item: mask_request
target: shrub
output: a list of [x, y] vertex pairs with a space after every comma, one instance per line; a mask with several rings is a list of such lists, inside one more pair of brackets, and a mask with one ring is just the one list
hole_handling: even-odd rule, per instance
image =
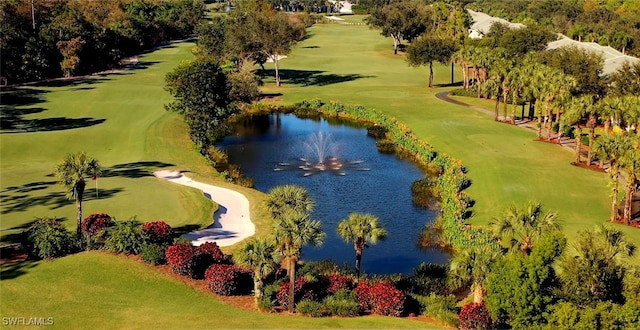
[[421, 308], [421, 314], [428, 317], [432, 317], [452, 326], [457, 326], [459, 322], [455, 296], [451, 295], [445, 296], [434, 294], [433, 293], [427, 296], [419, 295], [411, 295], [419, 304]]
[[82, 232], [93, 236], [97, 234], [108, 227], [115, 225], [112, 219], [108, 214], [102, 213], [94, 213], [83, 220], [81, 224]]
[[370, 310], [371, 308], [371, 303], [370, 305], [371, 298], [370, 298], [372, 286], [366, 282], [359, 282], [354, 291], [356, 295], [360, 308], [364, 310]]
[[345, 289], [337, 291], [333, 296], [330, 296], [325, 299], [325, 306], [328, 313], [332, 315], [343, 317], [352, 317], [356, 316], [360, 314], [360, 307], [356, 297], [354, 293]]
[[143, 223], [142, 230], [148, 243], [164, 245], [170, 245], [173, 240], [173, 231], [172, 227], [163, 221], [156, 221], [152, 222]]
[[138, 254], [141, 252], [143, 241], [143, 235], [139, 224], [134, 221], [128, 221], [126, 222], [118, 223], [114, 226], [109, 228], [108, 233], [108, 239], [106, 240], [105, 247], [112, 252], [121, 253], [127, 253]]
[[309, 299], [305, 299], [301, 301], [296, 305], [296, 312], [303, 315], [307, 316], [316, 317], [321, 317], [325, 315], [324, 307], [322, 303], [318, 302]]
[[55, 219], [43, 218], [38, 220], [25, 232], [26, 242], [25, 247], [31, 256], [39, 258], [52, 258], [59, 257], [72, 252], [75, 250], [75, 240], [73, 234], [66, 230], [59, 220]]
[[402, 313], [404, 304], [406, 297], [404, 293], [396, 288], [390, 282], [379, 282], [372, 286], [369, 295], [372, 312], [376, 314], [388, 316], [400, 316]]
[[158, 265], [166, 263], [165, 253], [165, 249], [164, 245], [159, 244], [147, 243], [143, 243], [140, 255], [142, 260], [153, 265]]
[[[295, 279], [294, 288], [294, 301], [300, 301], [304, 299], [309, 299], [313, 300], [315, 297], [314, 291], [310, 288], [312, 287], [305, 277], [299, 277]], [[276, 295], [276, 299], [281, 306], [288, 306], [289, 290], [290, 286], [290, 282], [285, 282], [281, 284], [281, 285]]]
[[348, 290], [352, 289], [353, 285], [353, 281], [351, 278], [344, 275], [336, 274], [332, 274], [327, 277], [329, 282], [328, 289], [329, 292], [334, 294], [340, 290]]
[[372, 125], [374, 126], [369, 126], [367, 129], [367, 134], [372, 137], [376, 139], [381, 139], [385, 138], [388, 131], [387, 127], [376, 125]]
[[220, 295], [245, 294], [251, 290], [252, 276], [251, 271], [246, 270], [234, 265], [224, 264], [213, 264], [205, 271], [205, 279], [210, 290], [215, 293]]
[[468, 304], [463, 306], [459, 314], [460, 328], [465, 329], [489, 329], [491, 326], [491, 318], [488, 310], [486, 306], [483, 301], [483, 303], [474, 303]]
[[215, 242], [207, 242], [199, 246], [195, 247], [194, 251], [193, 264], [193, 274], [194, 278], [204, 278], [205, 272], [211, 265], [223, 263], [225, 260], [224, 254]]
[[165, 254], [167, 262], [172, 268], [174, 273], [187, 276], [193, 276], [193, 268], [194, 250], [192, 246], [188, 243], [177, 243], [172, 245], [167, 248]]

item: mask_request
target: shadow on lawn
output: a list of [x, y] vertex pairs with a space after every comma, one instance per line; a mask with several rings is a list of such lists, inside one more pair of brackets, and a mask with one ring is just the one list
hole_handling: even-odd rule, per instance
[[[57, 209], [64, 206], [74, 204], [73, 200], [68, 199], [65, 193], [61, 191], [41, 195], [37, 195], [15, 191], [5, 191], [0, 194], [0, 206], [2, 210], [0, 214], [6, 214], [14, 212], [22, 212], [36, 206], [48, 206], [50, 210]], [[98, 189], [98, 197], [96, 197], [96, 189], [94, 188], [85, 189], [83, 202], [99, 199], [111, 198], [116, 194], [123, 191], [123, 188], [105, 189]]]
[[137, 178], [153, 176], [153, 172], [159, 168], [164, 168], [174, 166], [174, 164], [167, 163], [156, 161], [142, 161], [138, 162], [135, 162], [118, 164], [108, 168], [104, 169], [101, 177], [116, 177]]
[[0, 105], [0, 133], [17, 133], [65, 130], [91, 126], [103, 123], [106, 119], [54, 117], [48, 118], [24, 119], [25, 116], [46, 112], [46, 108], [32, 106], [44, 102], [44, 96], [48, 91], [32, 88], [10, 88], [8, 89], [3, 89], [0, 95], [2, 102]]
[[[292, 84], [306, 86], [323, 86], [340, 83], [352, 81], [364, 78], [371, 78], [376, 76], [365, 76], [358, 74], [343, 74], [324, 73], [327, 71], [309, 70], [297, 70], [283, 69], [278, 71], [284, 84]], [[270, 69], [268, 70], [259, 70], [259, 75], [263, 77], [275, 77], [275, 70]]]
[[[27, 274], [29, 270], [37, 266], [40, 261], [25, 260], [20, 262], [5, 263], [0, 265], [0, 278], [3, 280], [7, 280], [14, 279], [23, 275]], [[4, 255], [1, 257], [4, 258]]]

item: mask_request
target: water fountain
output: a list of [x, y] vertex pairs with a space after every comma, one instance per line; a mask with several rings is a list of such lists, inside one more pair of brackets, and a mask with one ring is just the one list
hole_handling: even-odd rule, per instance
[[297, 170], [302, 170], [305, 176], [310, 176], [318, 173], [327, 171], [341, 176], [346, 175], [348, 170], [367, 171], [370, 169], [365, 167], [359, 167], [364, 162], [361, 160], [349, 161], [337, 157], [338, 145], [333, 139], [333, 135], [319, 132], [311, 135], [308, 140], [304, 145], [307, 150], [313, 157], [305, 158], [300, 158], [295, 163], [287, 162], [278, 163], [274, 171]]

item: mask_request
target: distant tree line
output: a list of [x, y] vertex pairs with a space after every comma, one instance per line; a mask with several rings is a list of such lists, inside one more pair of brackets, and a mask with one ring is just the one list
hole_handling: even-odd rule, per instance
[[640, 55], [640, 2], [636, 0], [602, 1], [590, 0], [512, 0], [508, 1], [500, 0], [477, 0], [467, 6], [467, 8], [484, 12], [490, 15], [500, 17], [512, 21], [527, 24], [535, 23], [550, 27], [553, 30], [564, 34], [576, 40], [590, 42], [596, 42], [605, 46], [610, 46], [624, 53], [636, 56]]
[[191, 35], [204, 14], [204, 3], [199, 0], [179, 0], [173, 1], [141, 0], [78, 1], [74, 0], [8, 0], [0, 2], [0, 69], [5, 82], [14, 83], [57, 77], [84, 74], [115, 67], [125, 57], [159, 45], [169, 40], [184, 38]]

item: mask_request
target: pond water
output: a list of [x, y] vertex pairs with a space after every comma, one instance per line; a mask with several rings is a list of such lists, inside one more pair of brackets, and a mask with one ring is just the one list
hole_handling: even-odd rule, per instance
[[[367, 136], [366, 128], [340, 123], [330, 123], [326, 120], [302, 119], [290, 114], [252, 116], [236, 126], [236, 132], [222, 141], [219, 146], [228, 151], [230, 163], [239, 165], [245, 175], [254, 179], [258, 190], [266, 192], [277, 185], [296, 184], [306, 188], [317, 204], [311, 218], [320, 221], [327, 236], [323, 245], [317, 248], [307, 246], [303, 248], [302, 260], [318, 260], [332, 259], [341, 266], [347, 263], [352, 269], [355, 259], [353, 244], [344, 242], [336, 233], [338, 223], [352, 212], [371, 213], [378, 217], [389, 235], [386, 240], [369, 246], [363, 253], [362, 271], [366, 273], [385, 274], [398, 273], [411, 274], [421, 262], [444, 263], [449, 259], [449, 255], [437, 249], [420, 249], [417, 245], [419, 235], [425, 224], [435, 220], [437, 212], [413, 206], [410, 188], [413, 181], [424, 175], [415, 164], [400, 159], [393, 155], [378, 153], [374, 138]], [[318, 166], [317, 147], [323, 147], [327, 158], [326, 165]]]

